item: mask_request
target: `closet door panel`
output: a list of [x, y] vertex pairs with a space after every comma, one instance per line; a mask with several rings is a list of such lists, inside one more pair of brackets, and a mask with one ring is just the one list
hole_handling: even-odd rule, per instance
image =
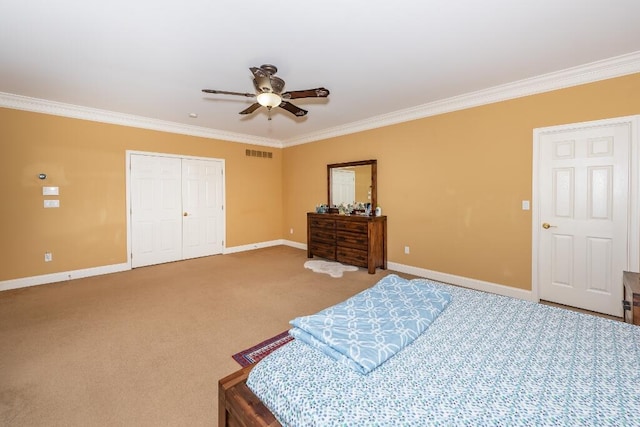
[[182, 259], [181, 183], [182, 179], [181, 166], [181, 159], [175, 158], [145, 155], [131, 155], [131, 213], [132, 235], [132, 268], [174, 261]]
[[182, 193], [183, 203], [183, 258], [185, 259], [222, 253], [223, 243], [223, 231], [222, 162], [214, 161], [183, 159]]

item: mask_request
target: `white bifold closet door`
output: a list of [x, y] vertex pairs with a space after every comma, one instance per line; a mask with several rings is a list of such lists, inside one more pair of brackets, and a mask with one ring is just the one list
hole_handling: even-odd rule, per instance
[[222, 253], [224, 236], [223, 197], [223, 162], [219, 161], [136, 154], [132, 154], [130, 160], [131, 169], [130, 174], [132, 255], [132, 268]]

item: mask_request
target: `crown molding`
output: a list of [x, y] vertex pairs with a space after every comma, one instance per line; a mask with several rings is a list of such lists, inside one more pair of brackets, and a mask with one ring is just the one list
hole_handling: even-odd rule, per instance
[[283, 141], [283, 146], [287, 147], [359, 132], [446, 113], [493, 103], [599, 81], [640, 72], [640, 51], [631, 53], [551, 73], [445, 99], [347, 124], [342, 126], [335, 127]]
[[60, 116], [105, 123], [146, 129], [164, 132], [235, 142], [278, 148], [282, 148], [282, 143], [277, 140], [201, 127], [154, 119], [133, 115], [97, 109], [18, 95], [0, 92], [0, 107], [15, 109]]
[[0, 107], [8, 108], [146, 129], [213, 139], [279, 148], [283, 148], [387, 126], [464, 109], [599, 81], [640, 72], [640, 51], [631, 53], [551, 73], [449, 98], [330, 128], [283, 141], [160, 120], [29, 97], [0, 92]]

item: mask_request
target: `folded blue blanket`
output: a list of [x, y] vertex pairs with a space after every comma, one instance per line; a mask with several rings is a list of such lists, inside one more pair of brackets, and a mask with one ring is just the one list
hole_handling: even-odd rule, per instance
[[392, 274], [385, 277], [372, 287], [338, 304], [313, 315], [299, 317], [289, 322], [294, 326], [289, 333], [295, 338], [319, 349], [332, 358], [345, 364], [358, 373], [367, 374], [411, 343], [423, 332], [451, 301], [451, 295], [438, 287], [427, 283], [403, 279], [396, 275]]

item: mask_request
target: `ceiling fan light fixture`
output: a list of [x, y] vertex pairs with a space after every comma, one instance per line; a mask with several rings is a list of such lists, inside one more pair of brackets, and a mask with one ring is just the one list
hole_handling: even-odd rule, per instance
[[277, 94], [272, 92], [265, 92], [258, 94], [256, 98], [258, 103], [263, 106], [270, 108], [276, 107], [280, 105], [282, 101], [282, 97]]

